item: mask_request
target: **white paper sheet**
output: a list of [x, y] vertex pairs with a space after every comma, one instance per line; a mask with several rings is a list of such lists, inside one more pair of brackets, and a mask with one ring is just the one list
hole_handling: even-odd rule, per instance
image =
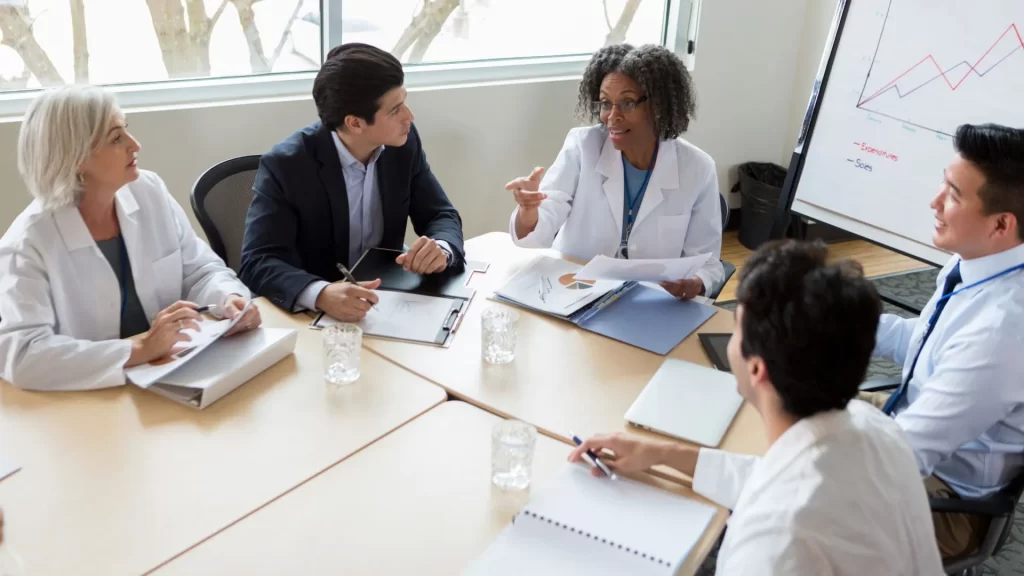
[[207, 320], [199, 322], [199, 331], [188, 329], [182, 331], [193, 339], [189, 342], [185, 342], [174, 349], [170, 357], [126, 369], [124, 374], [132, 383], [143, 388], [147, 388], [164, 376], [186, 363], [236, 325], [254, 303], [250, 301], [237, 316], [230, 320], [221, 320], [217, 321]]
[[668, 281], [672, 282], [695, 277], [696, 273], [710, 258], [711, 253], [690, 257], [667, 259], [616, 259], [601, 255], [595, 257], [576, 274], [580, 278], [594, 280], [646, 281], [653, 282]]
[[[424, 342], [434, 342], [440, 329], [448, 318], [452, 309], [452, 299], [394, 291], [376, 290], [379, 301], [367, 314], [363, 321], [358, 323], [365, 335], [401, 339]], [[317, 321], [317, 326], [324, 327], [341, 323], [325, 314]]]
[[516, 274], [508, 283], [496, 292], [498, 296], [524, 306], [562, 317], [567, 317], [577, 310], [600, 298], [609, 292], [622, 286], [622, 281], [582, 281], [577, 279], [580, 266], [564, 260], [548, 257], [541, 257]]
[[4, 456], [0, 456], [0, 481], [20, 470], [21, 466]]

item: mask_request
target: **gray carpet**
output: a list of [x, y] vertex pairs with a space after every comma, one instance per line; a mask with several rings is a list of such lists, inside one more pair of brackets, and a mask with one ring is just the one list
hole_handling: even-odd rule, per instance
[[[936, 289], [937, 268], [928, 270], [877, 277], [871, 279], [875, 284], [881, 294], [894, 297], [919, 309], [923, 308]], [[1024, 502], [1018, 504], [1011, 535], [1008, 541], [1000, 551], [981, 566], [980, 575], [985, 576], [1007, 576], [1024, 574]], [[868, 380], [885, 379], [901, 376], [901, 367], [887, 360], [875, 357], [868, 368]], [[709, 576], [714, 575], [717, 546], [698, 572], [699, 576]], [[912, 313], [891, 304], [884, 303], [885, 312], [907, 317], [914, 317]], [[736, 306], [735, 301], [718, 303], [723, 308], [734, 310]]]

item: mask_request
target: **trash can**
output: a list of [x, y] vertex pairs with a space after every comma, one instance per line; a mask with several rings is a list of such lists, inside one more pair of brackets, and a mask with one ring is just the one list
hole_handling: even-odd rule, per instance
[[744, 247], [754, 250], [769, 239], [776, 215], [776, 209], [786, 175], [786, 169], [773, 163], [750, 162], [740, 165], [738, 169], [739, 177], [738, 186], [742, 201], [742, 216], [740, 225], [739, 240]]

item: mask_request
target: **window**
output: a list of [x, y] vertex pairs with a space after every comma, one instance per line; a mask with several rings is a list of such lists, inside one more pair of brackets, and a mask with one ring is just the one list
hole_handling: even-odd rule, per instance
[[0, 113], [19, 113], [35, 88], [74, 82], [119, 86], [125, 105], [148, 105], [243, 97], [260, 97], [309, 93], [310, 73], [318, 69], [326, 47], [343, 42], [365, 42], [389, 50], [405, 62], [413, 85], [579, 73], [588, 55], [601, 46], [624, 41], [635, 43], [665, 43], [677, 49], [686, 44], [678, 38], [689, 34], [693, 1], [683, 0], [0, 0]]
[[120, 84], [317, 70], [320, 62], [320, 0], [0, 0], [0, 90], [17, 90], [65, 83]]
[[342, 5], [342, 38], [346, 41], [364, 42], [388, 49], [406, 63], [442, 63], [589, 54], [604, 45], [628, 41], [634, 43], [662, 43], [665, 28], [666, 4], [665, 0], [343, 0]]

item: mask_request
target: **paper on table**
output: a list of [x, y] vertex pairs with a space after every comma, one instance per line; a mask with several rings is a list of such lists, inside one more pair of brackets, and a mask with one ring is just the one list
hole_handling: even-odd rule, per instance
[[580, 279], [596, 280], [649, 281], [653, 282], [666, 281], [674, 282], [683, 279], [693, 278], [698, 270], [710, 259], [711, 253], [696, 256], [670, 259], [616, 259], [601, 255], [595, 257], [576, 274]]
[[582, 277], [578, 276], [580, 267], [568, 261], [544, 256], [539, 258], [518, 273], [495, 293], [499, 297], [538, 310], [561, 317], [566, 317], [608, 293], [622, 286], [622, 281], [582, 281]]
[[171, 356], [145, 364], [125, 369], [125, 375], [132, 383], [143, 388], [147, 388], [164, 376], [173, 371], [190, 360], [236, 325], [243, 317], [250, 307], [254, 305], [253, 301], [249, 301], [240, 313], [230, 320], [211, 321], [207, 320], [199, 322], [199, 330], [187, 329], [182, 332], [191, 337], [191, 341], [183, 343], [183, 347], [175, 348]]
[[0, 456], [0, 481], [21, 469], [20, 465], [3, 456]]
[[[379, 301], [358, 324], [366, 335], [424, 342], [435, 342], [439, 332], [452, 310], [452, 299], [394, 291], [376, 290]], [[317, 326], [323, 327], [342, 323], [324, 314], [317, 322]]]

